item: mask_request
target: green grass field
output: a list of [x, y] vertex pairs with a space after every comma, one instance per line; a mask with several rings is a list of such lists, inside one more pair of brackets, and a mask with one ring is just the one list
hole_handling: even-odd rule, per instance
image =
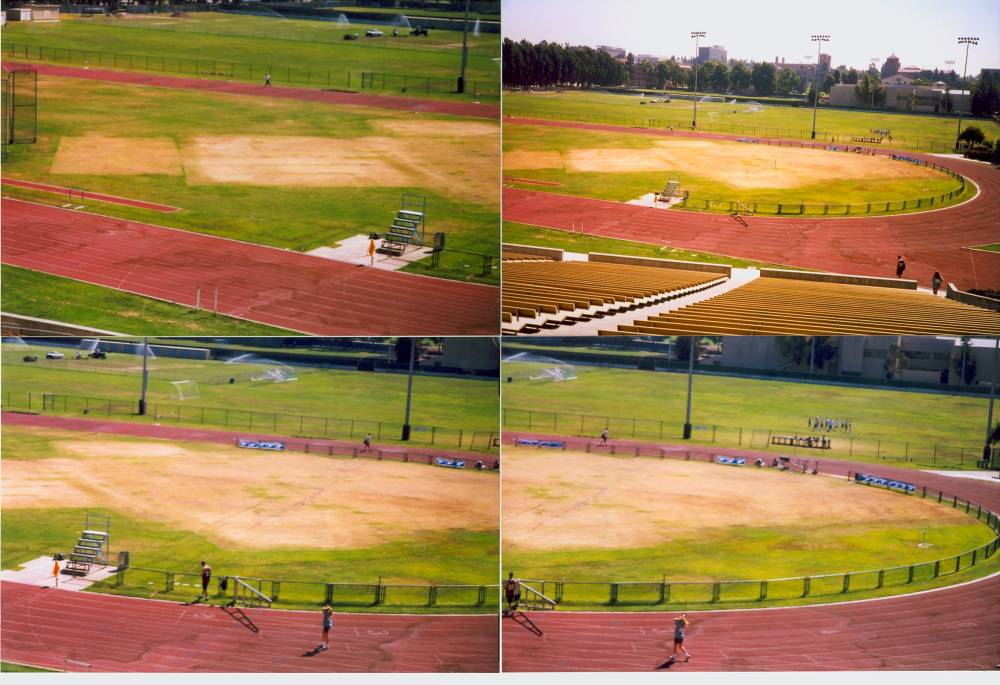
[[[270, 68], [273, 83], [311, 84], [319, 87], [360, 88], [360, 72], [367, 71], [451, 80], [451, 85], [443, 82], [428, 94], [432, 96], [469, 99], [475, 96], [470, 82], [479, 82], [495, 95], [499, 77], [499, 35], [471, 36], [467, 76], [471, 88], [466, 95], [448, 95], [460, 70], [462, 33], [454, 31], [431, 31], [429, 37], [392, 37], [390, 27], [358, 24], [343, 28], [332, 22], [214, 13], [196, 13], [181, 19], [165, 16], [129, 17], [125, 19], [67, 18], [52, 24], [23, 23], [5, 28], [8, 56], [14, 56], [25, 46], [32, 50], [31, 59], [38, 57], [37, 48], [45, 49], [39, 61], [110, 66], [114, 68], [146, 68], [146, 60], [128, 60], [127, 55], [150, 57], [152, 70], [224, 75], [243, 80], [262, 81], [264, 73]], [[384, 38], [365, 38], [367, 28], [379, 28], [387, 32]], [[343, 34], [361, 32], [358, 41], [343, 41]], [[407, 95], [424, 96], [422, 88], [410, 87]], [[113, 52], [127, 57], [113, 61]], [[355, 72], [349, 84], [346, 72]], [[178, 58], [185, 58], [186, 64], [177, 63]]]
[[[518, 168], [515, 158], [504, 156], [504, 176], [560, 183], [555, 192], [623, 202], [660, 190], [668, 178], [680, 181], [682, 189], [690, 194], [692, 202], [683, 208], [701, 209], [693, 200], [739, 201], [770, 206], [802, 202], [807, 205], [848, 204], [882, 203], [944, 195], [958, 188], [960, 182], [944, 174], [928, 170], [928, 175], [919, 178], [869, 177], [831, 177], [822, 181], [797, 183], [786, 187], [770, 188], [765, 180], [757, 187], [728, 183], [710, 175], [702, 175], [692, 172], [687, 162], [680, 162], [674, 169], [665, 163], [662, 169], [650, 171], [622, 171], [592, 172], [572, 171], [561, 165], [557, 168]], [[565, 155], [574, 150], [611, 149], [653, 150], [664, 144], [664, 140], [653, 136], [587, 130], [515, 125], [505, 125], [503, 143], [504, 153], [559, 153]], [[714, 144], [736, 152], [760, 153], [763, 148], [732, 142], [719, 142]], [[957, 203], [974, 196], [975, 188], [969, 184], [967, 192], [934, 207]], [[515, 186], [537, 190], [535, 185], [514, 182]], [[842, 161], [833, 157], [844, 153], [827, 152], [831, 161]], [[835, 207], [832, 211], [842, 213], [845, 209]], [[822, 205], [815, 212], [823, 212]]]
[[[285, 544], [263, 547], [225, 539], [223, 524], [210, 537], [152, 517], [138, 517], [120, 509], [96, 507], [77, 508], [68, 503], [66, 507], [4, 507], [2, 523], [2, 566], [5, 570], [58, 550], [68, 551], [88, 512], [111, 515], [112, 553], [128, 549], [133, 567], [120, 587], [111, 579], [92, 585], [91, 591], [181, 601], [192, 600], [200, 591], [197, 573], [199, 560], [210, 559], [216, 576], [229, 575], [282, 580], [278, 608], [308, 608], [323, 604], [324, 582], [356, 584], [360, 587], [338, 589], [334, 604], [346, 610], [367, 610], [379, 612], [409, 611], [488, 612], [496, 603], [496, 593], [488, 593], [485, 606], [475, 607], [476, 588], [441, 590], [438, 607], [426, 607], [426, 583], [445, 585], [495, 584], [498, 557], [498, 533], [458, 522], [448, 529], [430, 530], [408, 536], [386, 529], [377, 545], [328, 549]], [[45, 469], [51, 459], [86, 462], [90, 456], [70, 456], [58, 446], [64, 441], [105, 438], [60, 431], [46, 433], [9, 427], [4, 428], [4, 458], [8, 464], [25, 460]], [[168, 443], [186, 451], [186, 460], [209, 459], [221, 449], [217, 446], [180, 442]], [[372, 590], [367, 586], [379, 580], [388, 585], [417, 585], [421, 588], [390, 590], [384, 606], [371, 606]], [[405, 465], [414, 478], [432, 477], [437, 474], [422, 464]], [[173, 589], [168, 591], [165, 574], [139, 569], [154, 569], [178, 573]], [[148, 440], [104, 436], [120, 444], [148, 444]], [[262, 490], [246, 492], [248, 502], [271, 496]], [[493, 473], [466, 473], [464, 478], [484, 478], [496, 483]], [[287, 501], [286, 505], [294, 514], [299, 503]], [[123, 463], [123, 478], [135, 464]], [[193, 517], [193, 525], [206, 525], [204, 518]], [[331, 523], [337, 520], [338, 511], [328, 512]], [[223, 595], [215, 591], [212, 600], [222, 600]], [[218, 495], [230, 503], [231, 493]], [[268, 583], [265, 592], [274, 592]]]
[[[984, 398], [925, 392], [853, 387], [723, 376], [698, 375], [693, 379], [693, 443], [748, 447], [806, 457], [841, 458], [913, 467], [973, 468], [982, 448], [975, 438], [983, 430], [988, 400]], [[598, 436], [605, 425], [609, 426], [611, 438], [657, 440], [679, 444], [686, 406], [686, 374], [577, 366], [578, 379], [564, 382], [522, 380], [504, 384], [503, 429]], [[810, 435], [807, 419], [814, 416], [852, 419], [851, 433], [831, 433], [831, 450], [769, 446], [768, 435]], [[520, 371], [517, 363], [502, 363], [503, 379]]]
[[594, 252], [642, 257], [723, 264], [743, 268], [749, 266], [760, 268], [782, 268], [782, 265], [663, 246], [659, 247], [649, 244], [569, 232], [556, 229], [550, 229], [511, 222], [503, 222], [503, 242], [509, 243], [562, 249], [571, 252], [587, 253]]
[[19, 672], [23, 673], [34, 672], [55, 672], [50, 669], [39, 668], [20, 664], [3, 661], [4, 662], [0, 662], [0, 672]]
[[[564, 92], [504, 93], [504, 114], [550, 119], [567, 119], [620, 125], [686, 128], [690, 126], [693, 103], [687, 100], [675, 100], [669, 103], [639, 104], [646, 98], [598, 92]], [[817, 116], [817, 138], [850, 143], [850, 137], [870, 135], [871, 129], [891, 129], [892, 147], [931, 152], [953, 152], [958, 121], [950, 117], [821, 108]], [[812, 123], [812, 110], [805, 107], [770, 106], [765, 103], [763, 112], [744, 113], [745, 105], [698, 103], [698, 129], [752, 136], [810, 138]], [[988, 120], [965, 120], [963, 126], [977, 125], [991, 141], [1000, 136], [1000, 125]]]
[[[624, 506], [636, 515], [657, 507], [655, 495], [636, 493], [629, 484], [621, 490], [595, 487], [592, 458], [589, 454], [580, 482], [585, 491], [573, 491], [574, 473], [571, 463], [575, 455], [568, 452], [560, 457], [566, 464], [562, 482], [546, 481], [531, 494], [533, 504], [551, 511], [557, 523], [533, 527], [533, 537], [555, 535], [544, 550], [509, 532], [506, 516], [521, 516], [505, 505], [503, 564], [520, 577], [543, 582], [528, 583], [550, 597], [561, 595], [560, 605], [570, 609], [601, 608], [663, 609], [667, 606], [707, 608], [718, 602], [720, 606], [775, 606], [829, 601], [891, 595], [941, 585], [934, 573], [934, 561], [951, 559], [938, 567], [943, 574], [955, 573], [955, 556], [961, 555], [963, 572], [943, 581], [943, 585], [985, 575], [1000, 567], [996, 559], [971, 570], [971, 551], [992, 542], [996, 534], [975, 516], [956, 515], [949, 506], [908, 497], [921, 514], [907, 509], [909, 518], [896, 513], [884, 521], [841, 521], [841, 511], [855, 511], [849, 501], [859, 499], [887, 514], [909, 496], [832, 479], [807, 483], [828, 490], [828, 523], [804, 522], [791, 511], [787, 518], [709, 527], [687, 534], [663, 530], [661, 544], [559, 547], [560, 518], [579, 509], [589, 522], [592, 508], [611, 509]], [[676, 490], [687, 479], [712, 478], [721, 467], [700, 462], [671, 468], [671, 485], [663, 496], [686, 511], [693, 521], [713, 507], [724, 507], [723, 498], [703, 500], [701, 495], [678, 495]], [[752, 472], [755, 487], [768, 489], [768, 497], [797, 497], [797, 479], [813, 476]], [[552, 455], [522, 448], [508, 455], [507, 477], [520, 481], [524, 473], [537, 472]], [[608, 483], [614, 483], [613, 470], [643, 467], [634, 460], [596, 457], [607, 462]], [[661, 582], [671, 583], [669, 600], [660, 602]], [[760, 580], [769, 580], [766, 600], [759, 600]], [[811, 576], [810, 596], [804, 599], [802, 579]], [[722, 581], [718, 600], [712, 601], [712, 582]], [[843, 574], [851, 572], [850, 593], [845, 593]], [[627, 505], [618, 502], [621, 491], [632, 495]], [[611, 596], [611, 582], [620, 583], [615, 601]], [[906, 582], [910, 565], [914, 565], [913, 582]], [[880, 588], [877, 569], [886, 569]], [[801, 498], [788, 505], [792, 509], [803, 504]], [[747, 505], [756, 512], [756, 501]]]
[[0, 272], [4, 285], [2, 292], [2, 309], [6, 312], [30, 312], [32, 316], [58, 321], [85, 322], [92, 327], [126, 334], [145, 332], [155, 335], [183, 334], [248, 335], [280, 335], [289, 333], [281, 329], [182, 306], [8, 265], [1, 265]]
[[[397, 443], [405, 407], [407, 375], [399, 373], [377, 373], [338, 369], [295, 368], [298, 380], [287, 382], [250, 381], [278, 364], [268, 362], [231, 363], [160, 358], [151, 361], [148, 400], [152, 404], [147, 417], [135, 417], [127, 405], [117, 404], [109, 415], [118, 420], [165, 421], [235, 430], [253, 429], [286, 435], [361, 440], [369, 430], [380, 443]], [[66, 360], [44, 360], [44, 352], [56, 348], [3, 344], [3, 398], [5, 407], [41, 410], [43, 392], [129, 402], [138, 398], [141, 382], [141, 357], [113, 352], [107, 360], [73, 359], [77, 350], [65, 348]], [[411, 423], [414, 427], [413, 442], [419, 445], [434, 444], [455, 447], [462, 431], [462, 445], [468, 447], [475, 433], [479, 435], [478, 449], [490, 449], [488, 435], [497, 433], [498, 398], [496, 380], [419, 375], [414, 378]], [[70, 399], [65, 407], [60, 404], [45, 411], [81, 415], [85, 409], [100, 415], [105, 404]], [[181, 400], [174, 381], [195, 381], [198, 397]], [[40, 360], [30, 364], [20, 360], [27, 353], [39, 354]], [[434, 433], [421, 427], [436, 426]]]

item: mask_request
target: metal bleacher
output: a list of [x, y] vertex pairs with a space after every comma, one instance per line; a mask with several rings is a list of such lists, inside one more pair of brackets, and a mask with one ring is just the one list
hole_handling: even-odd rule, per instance
[[69, 557], [63, 570], [65, 574], [84, 576], [89, 573], [93, 565], [108, 565], [110, 530], [110, 517], [106, 515], [87, 513], [84, 528]]
[[382, 238], [381, 243], [376, 250], [379, 253], [394, 256], [402, 256], [410, 246], [419, 246], [424, 244], [426, 225], [426, 197], [403, 193], [401, 205], [393, 219], [388, 231]]

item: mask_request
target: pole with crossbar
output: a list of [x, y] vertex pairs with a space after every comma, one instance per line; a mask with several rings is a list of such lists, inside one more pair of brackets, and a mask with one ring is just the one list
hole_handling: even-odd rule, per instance
[[695, 39], [696, 45], [695, 53], [693, 61], [694, 73], [694, 91], [693, 100], [694, 106], [692, 124], [692, 129], [696, 129], [697, 105], [698, 79], [698, 51], [699, 39], [708, 35], [703, 31], [691, 31], [691, 37]]
[[692, 384], [694, 359], [697, 352], [698, 339], [697, 336], [691, 336], [689, 348], [689, 367], [688, 372], [687, 395], [686, 417], [683, 430], [683, 439], [690, 439], [692, 435], [691, 413], [692, 405]]
[[145, 415], [146, 411], [146, 401], [148, 386], [148, 367], [147, 363], [148, 355], [148, 338], [143, 337], [143, 365], [142, 372], [141, 395], [138, 406], [138, 415]]
[[[963, 89], [966, 85], [969, 49], [970, 45], [978, 45], [978, 37], [970, 37], [966, 36], [958, 38], [958, 45], [966, 44], [966, 52], [963, 70]], [[961, 106], [958, 109], [958, 127], [956, 137], [955, 150], [958, 151], [960, 142], [962, 118]], [[970, 115], [971, 113], [971, 90], [969, 93]]]
[[818, 78], [820, 66], [820, 59], [823, 42], [829, 42], [831, 36], [824, 34], [812, 34], [811, 40], [818, 43], [817, 52], [817, 62], [814, 74], [813, 93], [813, 98], [814, 102], [813, 111], [812, 131], [811, 136], [812, 140], [816, 138], [816, 117], [818, 101]]
[[415, 356], [415, 352], [417, 344], [417, 338], [410, 338], [410, 345], [409, 368], [408, 377], [407, 392], [405, 414], [404, 424], [402, 430], [401, 440], [406, 441], [410, 439], [411, 430], [410, 419]]

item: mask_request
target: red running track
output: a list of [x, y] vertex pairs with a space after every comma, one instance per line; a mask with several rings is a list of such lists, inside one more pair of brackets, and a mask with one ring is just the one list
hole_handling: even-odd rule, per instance
[[227, 94], [260, 96], [273, 98], [387, 109], [499, 120], [500, 108], [498, 104], [484, 104], [473, 102], [455, 102], [388, 95], [376, 95], [287, 86], [277, 86], [265, 87], [257, 84], [154, 74], [146, 72], [132, 72], [41, 64], [32, 64], [39, 74], [53, 76], [94, 80], [166, 88], [199, 90]]
[[214, 309], [217, 292], [219, 313], [315, 335], [497, 335], [499, 324], [499, 288], [357, 266], [300, 253], [196, 233], [3, 198], [2, 262], [8, 264], [195, 307], [199, 286], [202, 309]]
[[310, 657], [302, 655], [320, 642], [320, 613], [247, 608], [245, 612], [261, 630], [255, 634], [226, 614], [221, 608], [38, 587], [5, 581], [0, 583], [3, 624], [0, 640], [4, 660], [62, 670], [67, 659], [88, 664], [96, 672], [497, 672], [499, 630], [496, 616], [383, 615], [335, 613], [329, 650]]
[[[128, 422], [4, 411], [1, 415], [3, 425], [36, 427], [54, 430], [64, 430], [132, 436], [168, 440], [215, 443], [233, 446], [238, 438], [268, 441], [283, 441], [289, 449], [303, 450], [306, 444], [319, 453], [327, 447], [348, 450], [363, 446], [359, 440], [305, 439], [247, 431], [235, 431], [192, 428], [145, 423]], [[461, 459], [474, 463], [479, 458], [492, 464], [494, 457], [486, 453], [428, 447], [380, 446], [374, 443], [372, 455], [381, 458], [402, 460], [404, 454], [429, 457], [436, 456]]]
[[[948, 588], [882, 599], [825, 605], [769, 609], [689, 612], [691, 623], [685, 644], [693, 656], [690, 662], [673, 665], [672, 671], [947, 670], [994, 669], [1000, 662], [1000, 573], [978, 581]], [[672, 613], [558, 612], [529, 612], [530, 619], [544, 632], [540, 638], [509, 619], [502, 626], [504, 671], [652, 671], [665, 660], [672, 648]], [[945, 490], [996, 511], [1000, 510], [1000, 483], [950, 477], [913, 470], [827, 459], [820, 461], [820, 472], [842, 475], [859, 470]], [[764, 452], [611, 440], [619, 451], [637, 446], [682, 452], [752, 456], [768, 454]], [[568, 449], [581, 449], [598, 443], [595, 439], [517, 433], [504, 435], [508, 445], [520, 437], [566, 441]], [[554, 458], [559, 458], [559, 450], [550, 449]]]
[[110, 195], [86, 191], [76, 188], [71, 188], [17, 179], [4, 177], [0, 180], [3, 184], [47, 192], [65, 196], [72, 191], [74, 200], [78, 195], [82, 199], [87, 198], [107, 203], [136, 207], [164, 213], [172, 213], [180, 210], [179, 207]]
[[[940, 271], [945, 280], [961, 288], [1000, 289], [1000, 253], [966, 249], [971, 246], [1000, 242], [1000, 173], [990, 165], [974, 161], [907, 153], [959, 172], [979, 185], [980, 193], [973, 201], [941, 210], [901, 215], [840, 218], [748, 216], [749, 228], [742, 227], [725, 214], [665, 210], [544, 192], [510, 188], [503, 189], [503, 219], [507, 221], [660, 245], [676, 247], [824, 271], [885, 277], [894, 277], [897, 254], [907, 258], [907, 276], [929, 287], [934, 271]], [[622, 132], [638, 135], [698, 137], [733, 141], [740, 136], [694, 132], [673, 132], [578, 123], [509, 118], [504, 122]]]

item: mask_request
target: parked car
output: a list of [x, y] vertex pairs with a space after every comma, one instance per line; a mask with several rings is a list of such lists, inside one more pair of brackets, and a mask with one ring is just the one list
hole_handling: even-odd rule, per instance
[[64, 357], [63, 353], [54, 351], [49, 351], [51, 352], [46, 352], [45, 357], [47, 359], [53, 359], [57, 360], [59, 359], [63, 359]]
[[384, 36], [384, 32], [380, 30], [376, 29], [368, 29], [365, 33], [366, 37], [380, 37]]

